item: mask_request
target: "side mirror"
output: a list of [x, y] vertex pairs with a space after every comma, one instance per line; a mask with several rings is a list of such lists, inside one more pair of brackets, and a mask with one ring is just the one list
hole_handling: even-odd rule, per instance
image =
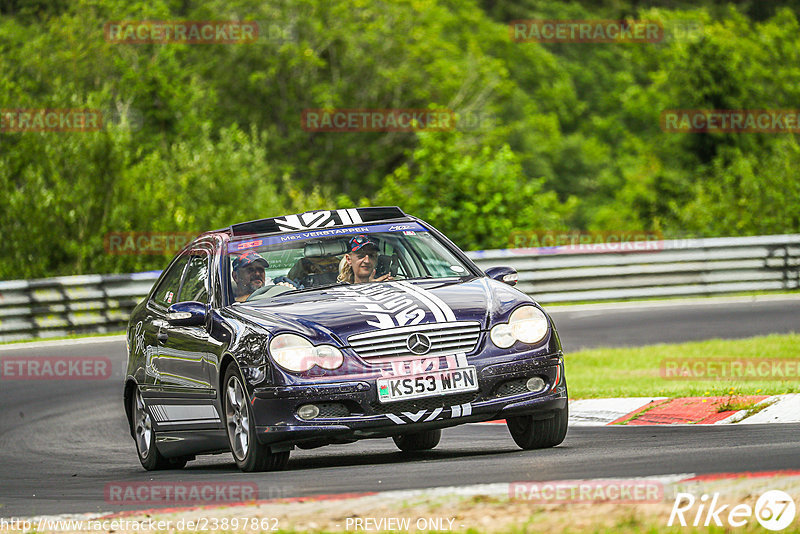
[[518, 272], [513, 268], [500, 266], [498, 267], [492, 267], [485, 270], [485, 274], [490, 278], [497, 280], [512, 286], [516, 285], [518, 278]]
[[207, 312], [206, 305], [196, 301], [188, 301], [174, 304], [169, 307], [167, 311], [167, 320], [170, 325], [175, 326], [201, 326], [205, 324]]

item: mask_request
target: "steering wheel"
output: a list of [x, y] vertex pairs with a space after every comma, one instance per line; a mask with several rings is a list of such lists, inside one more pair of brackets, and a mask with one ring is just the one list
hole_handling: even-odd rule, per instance
[[282, 293], [295, 290], [295, 288], [283, 285], [270, 285], [268, 286], [264, 286], [258, 289], [251, 294], [245, 301], [246, 302], [252, 300], [256, 297], [262, 295], [269, 297], [275, 296]]

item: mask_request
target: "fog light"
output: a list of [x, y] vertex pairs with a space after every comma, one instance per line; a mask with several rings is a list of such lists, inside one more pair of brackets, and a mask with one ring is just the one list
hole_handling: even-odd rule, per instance
[[320, 411], [316, 405], [312, 404], [307, 404], [302, 406], [297, 410], [297, 414], [301, 419], [305, 420], [309, 420], [314, 418], [318, 416]]
[[533, 377], [527, 380], [526, 385], [527, 389], [532, 392], [540, 391], [545, 388], [545, 382], [542, 378], [537, 376], [538, 377]]

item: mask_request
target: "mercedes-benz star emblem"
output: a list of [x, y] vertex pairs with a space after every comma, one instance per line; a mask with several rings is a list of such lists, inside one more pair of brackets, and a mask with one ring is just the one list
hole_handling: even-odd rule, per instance
[[429, 338], [423, 334], [416, 333], [411, 335], [407, 339], [406, 344], [408, 349], [415, 354], [425, 354], [430, 350], [431, 346], [431, 342]]

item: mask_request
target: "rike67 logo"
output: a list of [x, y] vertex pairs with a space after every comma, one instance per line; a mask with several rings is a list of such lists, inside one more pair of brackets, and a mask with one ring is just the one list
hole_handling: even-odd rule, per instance
[[671, 512], [667, 526], [679, 525], [684, 526], [721, 526], [740, 527], [745, 525], [755, 517], [758, 523], [767, 530], [780, 531], [792, 524], [796, 513], [796, 505], [791, 496], [781, 490], [770, 490], [761, 495], [758, 499], [754, 508], [747, 504], [738, 504], [734, 506], [719, 503], [719, 493], [714, 493], [712, 497], [705, 493], [697, 500], [694, 495], [687, 493], [678, 493]]

